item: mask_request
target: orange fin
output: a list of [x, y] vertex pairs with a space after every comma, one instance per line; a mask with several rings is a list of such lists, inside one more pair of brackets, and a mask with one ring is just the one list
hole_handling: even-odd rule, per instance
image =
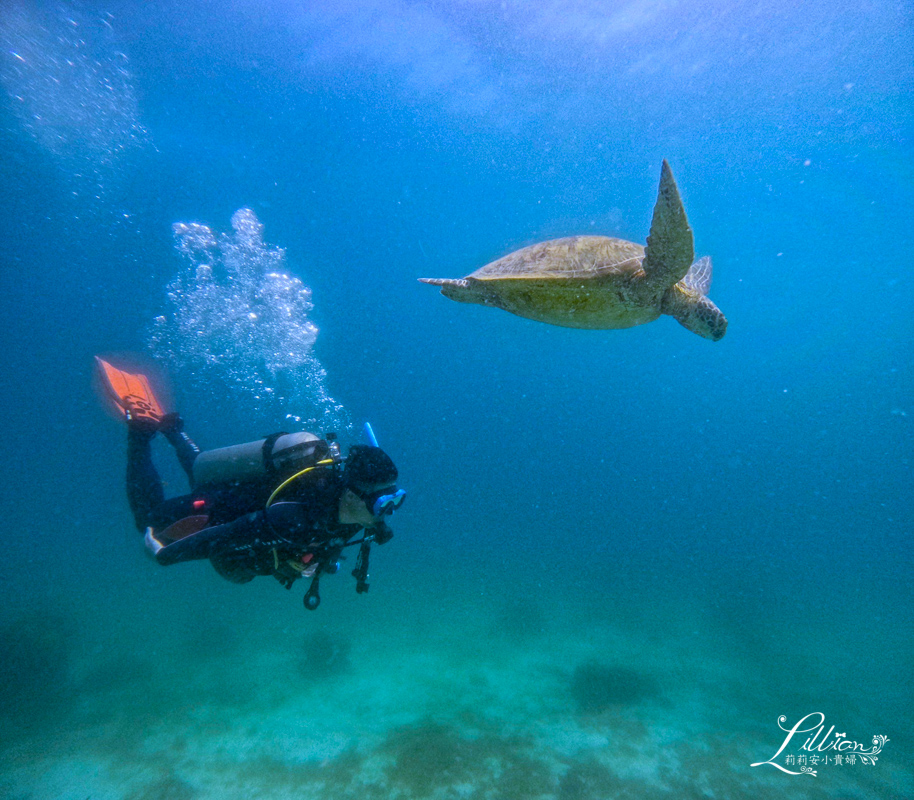
[[132, 374], [116, 368], [96, 355], [96, 362], [108, 394], [121, 410], [128, 420], [141, 419], [156, 423], [160, 422], [165, 413], [154, 393], [146, 376], [141, 374]]

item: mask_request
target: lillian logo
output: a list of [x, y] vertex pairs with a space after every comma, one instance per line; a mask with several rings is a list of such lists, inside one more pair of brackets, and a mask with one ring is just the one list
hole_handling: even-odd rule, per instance
[[[768, 760], [751, 764], [751, 767], [770, 765], [789, 775], [817, 775], [816, 766], [831, 764], [846, 767], [859, 763], [873, 765], [889, 738], [880, 735], [872, 736], [872, 746], [868, 750], [865, 745], [847, 738], [846, 733], [835, 733], [835, 726], [830, 726], [828, 732], [822, 735], [825, 728], [825, 716], [820, 712], [814, 712], [803, 717], [790, 728], [786, 727], [787, 717], [782, 715], [778, 719], [778, 727], [787, 734], [777, 751]], [[787, 767], [799, 767], [798, 772]], [[805, 737], [803, 744], [797, 745]], [[793, 743], [792, 749], [787, 747]]]

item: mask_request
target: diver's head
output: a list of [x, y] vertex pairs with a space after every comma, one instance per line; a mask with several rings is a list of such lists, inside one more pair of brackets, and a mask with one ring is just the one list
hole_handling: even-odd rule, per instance
[[389, 485], [396, 482], [398, 475], [397, 469], [390, 457], [379, 447], [363, 445], [353, 445], [350, 449], [343, 470], [343, 479], [347, 486], [355, 485], [365, 487], [372, 485]]
[[357, 523], [367, 527], [376, 524], [399, 507], [405, 498], [405, 491], [396, 487], [398, 471], [390, 457], [377, 446], [355, 445], [350, 448], [342, 473], [344, 490], [340, 500], [340, 521], [346, 523]]

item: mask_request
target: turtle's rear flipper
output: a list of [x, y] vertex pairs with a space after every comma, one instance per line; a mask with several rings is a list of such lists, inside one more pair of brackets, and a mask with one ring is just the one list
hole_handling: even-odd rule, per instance
[[681, 280], [687, 273], [694, 258], [694, 242], [679, 192], [668, 163], [663, 160], [658, 195], [653, 213], [653, 217], [642, 266], [652, 284], [667, 288]]
[[692, 264], [685, 278], [673, 286], [664, 294], [661, 304], [661, 312], [672, 316], [690, 331], [713, 341], [718, 341], [725, 335], [727, 328], [727, 319], [712, 301], [706, 296], [709, 290], [712, 276], [711, 258], [706, 256]]
[[690, 266], [688, 272], [682, 281], [687, 290], [701, 296], [707, 296], [709, 293], [713, 270], [710, 256], [704, 256]]

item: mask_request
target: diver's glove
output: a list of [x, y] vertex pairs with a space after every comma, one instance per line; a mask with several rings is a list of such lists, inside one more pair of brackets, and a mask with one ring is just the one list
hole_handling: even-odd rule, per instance
[[278, 563], [276, 568], [273, 573], [273, 577], [282, 585], [287, 589], [291, 589], [295, 581], [302, 577], [303, 573], [301, 561], [297, 559], [288, 559]]
[[383, 545], [392, 539], [394, 534], [392, 530], [385, 522], [381, 521], [374, 526], [373, 540], [378, 544]]

